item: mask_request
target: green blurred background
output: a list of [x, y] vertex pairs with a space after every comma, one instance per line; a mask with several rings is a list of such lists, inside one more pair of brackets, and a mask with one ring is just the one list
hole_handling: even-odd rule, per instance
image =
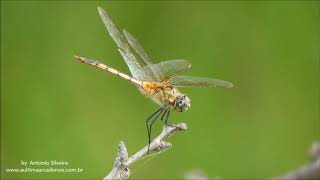
[[[320, 3], [311, 1], [257, 2], [191, 2], [162, 2], [158, 1], [148, 2], [141, 1], [133, 2], [87, 2], [83, 1], [43, 2], [1, 1], [1, 178], [27, 178], [31, 179], [60, 178], [90, 179], [104, 177], [113, 165], [119, 141], [124, 139], [130, 155], [147, 143], [145, 119], [157, 108], [156, 104], [142, 96], [134, 86], [112, 75], [80, 63], [73, 58], [74, 54], [96, 58], [109, 65], [127, 73], [129, 72], [116, 47], [101, 21], [97, 11], [97, 5], [105, 8], [111, 15], [118, 26], [126, 29], [138, 38], [154, 62], [170, 59], [184, 58], [192, 62], [193, 66], [187, 74], [219, 78], [233, 82], [236, 86], [231, 89], [202, 89], [198, 88], [180, 89], [192, 98], [192, 107], [187, 113], [172, 113], [170, 121], [174, 123], [184, 121], [190, 126], [188, 130], [169, 139], [175, 146], [163, 154], [156, 156], [150, 160], [146, 159], [134, 165], [132, 179], [152, 178], [165, 179], [182, 179], [185, 173], [193, 169], [201, 169], [211, 177], [256, 179], [281, 175], [307, 162], [307, 151], [311, 143], [320, 137], [319, 106], [319, 13]], [[20, 168], [20, 160], [29, 161], [60, 160], [69, 161], [69, 168], [84, 168], [84, 173], [5, 173], [6, 168]], [[162, 124], [157, 121], [153, 135], [161, 130]]]

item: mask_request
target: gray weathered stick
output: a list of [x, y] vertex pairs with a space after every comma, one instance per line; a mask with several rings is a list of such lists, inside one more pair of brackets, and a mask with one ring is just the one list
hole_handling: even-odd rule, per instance
[[318, 142], [314, 142], [309, 152], [310, 159], [310, 163], [307, 164], [299, 168], [288, 173], [287, 175], [280, 177], [273, 178], [273, 179], [280, 180], [319, 180], [320, 178], [320, 143]]
[[[129, 167], [135, 162], [144, 157], [148, 154], [148, 145], [147, 145], [140, 150], [134, 154], [132, 156], [128, 157], [128, 153], [124, 143], [122, 140], [119, 144], [118, 153], [114, 163], [113, 169], [110, 171], [108, 175], [104, 177], [104, 180], [111, 179], [127, 179], [131, 174], [130, 169]], [[164, 126], [162, 131], [150, 144], [150, 152], [163, 152], [172, 146], [172, 144], [163, 140], [169, 136], [174, 134], [179, 131], [185, 130], [187, 129], [187, 125], [185, 123], [181, 123], [173, 126]]]

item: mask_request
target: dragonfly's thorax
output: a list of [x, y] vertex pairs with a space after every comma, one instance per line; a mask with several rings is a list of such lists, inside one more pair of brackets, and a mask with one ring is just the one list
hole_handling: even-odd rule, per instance
[[181, 93], [175, 88], [171, 86], [169, 86], [165, 84], [161, 84], [161, 82], [149, 83], [151, 82], [144, 82], [144, 93], [149, 96], [159, 104], [169, 106], [170, 108], [179, 112], [183, 112], [188, 110], [190, 107], [190, 99], [185, 95]]

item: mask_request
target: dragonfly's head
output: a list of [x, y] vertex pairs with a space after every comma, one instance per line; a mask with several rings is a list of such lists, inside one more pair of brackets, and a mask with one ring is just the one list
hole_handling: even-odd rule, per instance
[[176, 109], [178, 112], [182, 112], [186, 111], [190, 108], [191, 104], [190, 106], [190, 101], [189, 97], [185, 96], [187, 95], [181, 95], [183, 96], [178, 96], [176, 100]]

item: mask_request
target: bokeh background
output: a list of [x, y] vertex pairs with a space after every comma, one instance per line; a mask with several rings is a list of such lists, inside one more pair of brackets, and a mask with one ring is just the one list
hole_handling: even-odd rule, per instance
[[[156, 104], [142, 96], [134, 86], [112, 75], [78, 62], [73, 58], [74, 54], [96, 58], [103, 62], [124, 72], [129, 73], [128, 69], [117, 50], [115, 44], [107, 33], [97, 11], [97, 5], [107, 9], [118, 26], [126, 29], [138, 38], [154, 62], [171, 59], [183, 58], [191, 61], [193, 65], [187, 75], [215, 77], [233, 82], [235, 87], [231, 89], [207, 89], [193, 88], [179, 89], [192, 98], [192, 108], [187, 113], [172, 113], [170, 121], [174, 123], [185, 121], [190, 129], [169, 139], [175, 146], [164, 153], [142, 161], [134, 165], [132, 179], [181, 179], [187, 171], [199, 168], [211, 177], [223, 177], [227, 179], [258, 179], [281, 175], [307, 162], [307, 151], [311, 143], [320, 138], [319, 105], [319, 35], [320, 3], [315, 1], [288, 1], [278, 2], [270, 1], [224, 2], [214, 1], [195, 2], [189, 1], [169, 2], [151, 1], [123, 2], [49, 1], [43, 2], [1, 1], [1, 179], [24, 179], [69, 178], [82, 179], [103, 178], [112, 167], [119, 141], [124, 140], [131, 155], [147, 143], [147, 133], [144, 120], [158, 108]], [[61, 160], [69, 162], [69, 168], [84, 168], [83, 173], [5, 173], [6, 168], [21, 168], [20, 160], [28, 161]], [[161, 130], [162, 124], [157, 121], [153, 135]]]

